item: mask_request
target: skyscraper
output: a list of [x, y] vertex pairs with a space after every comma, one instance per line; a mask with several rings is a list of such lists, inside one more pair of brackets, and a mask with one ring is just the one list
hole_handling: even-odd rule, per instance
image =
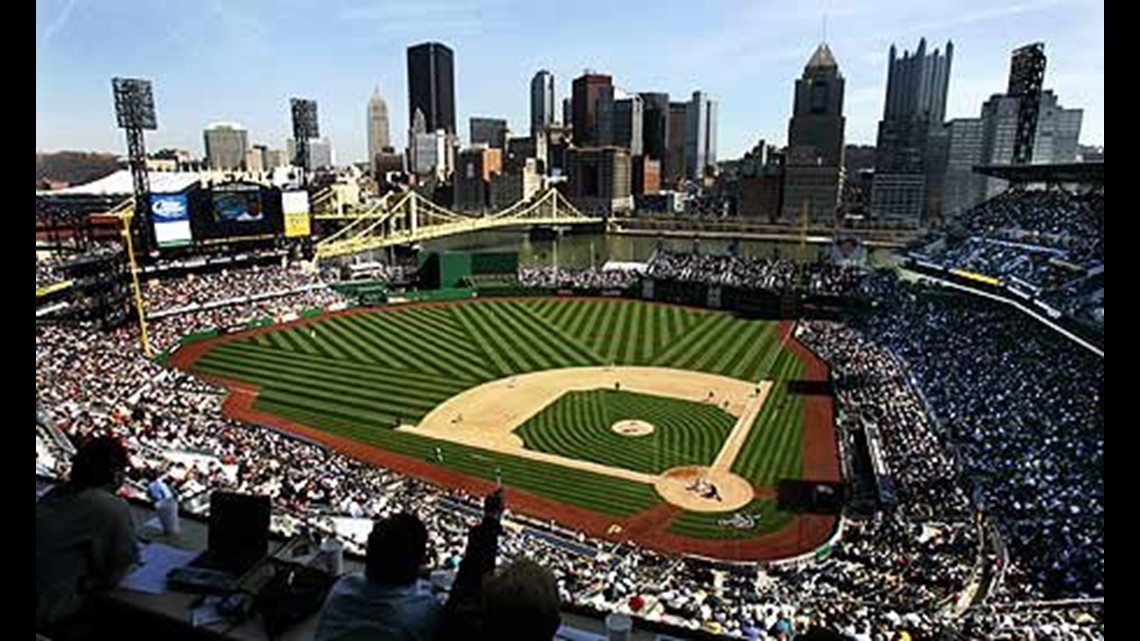
[[663, 185], [667, 189], [671, 189], [685, 176], [686, 168], [685, 145], [687, 130], [688, 110], [691, 104], [687, 102], [669, 102], [667, 129], [667, 149]]
[[541, 70], [533, 76], [530, 86], [530, 103], [531, 133], [532, 135], [555, 123], [556, 118], [555, 113], [556, 98], [555, 93], [555, 77], [550, 71]]
[[694, 91], [690, 100], [686, 116], [684, 151], [685, 157], [685, 172], [688, 178], [700, 181], [708, 170], [716, 166], [717, 104], [701, 91]]
[[368, 103], [367, 118], [368, 152], [370, 165], [375, 173], [377, 155], [390, 146], [388, 109], [377, 85]]
[[666, 159], [668, 146], [669, 98], [668, 93], [639, 93], [643, 106], [643, 125], [642, 129], [643, 149], [643, 154], [653, 159], [661, 161], [662, 175], [666, 175]]
[[238, 170], [244, 168], [248, 147], [248, 133], [244, 127], [235, 123], [216, 123], [208, 126], [204, 131], [204, 142], [207, 167], [212, 170]]
[[946, 169], [943, 181], [941, 201], [942, 205], [941, 215], [948, 219], [952, 219], [982, 200], [985, 192], [985, 177], [972, 171], [975, 166], [982, 164], [982, 157], [984, 124], [982, 118], [958, 118], [945, 123], [945, 129], [948, 140], [948, 152]]
[[845, 121], [843, 114], [844, 81], [835, 58], [826, 44], [820, 44], [809, 60], [800, 79], [796, 81], [793, 115], [789, 123], [788, 150], [785, 163], [782, 217], [786, 220], [798, 220], [806, 206], [813, 221], [830, 221], [834, 219], [839, 201]]
[[948, 41], [944, 55], [936, 49], [931, 54], [926, 54], [926, 42], [923, 37], [913, 55], [908, 50], [898, 59], [896, 47], [892, 45], [889, 52], [888, 79], [883, 119], [879, 123], [871, 201], [871, 213], [877, 218], [917, 223], [924, 214], [935, 214], [937, 188], [942, 182], [945, 158], [945, 147], [943, 121], [954, 45]]
[[417, 110], [422, 111], [425, 121], [426, 131], [431, 132], [441, 129], [449, 134], [456, 135], [453, 53], [449, 47], [440, 43], [430, 42], [409, 47], [407, 52], [408, 97], [409, 101], [409, 123], [414, 124], [413, 118]]
[[595, 138], [599, 146], [616, 146], [628, 149], [632, 157], [642, 154], [643, 104], [640, 96], [628, 94], [619, 88], [610, 85], [600, 88], [596, 102], [595, 127]]
[[587, 146], [597, 144], [599, 139], [596, 120], [598, 99], [604, 91], [612, 91], [612, 76], [587, 72], [575, 79], [572, 84], [572, 116], [573, 136], [575, 143], [579, 146]]

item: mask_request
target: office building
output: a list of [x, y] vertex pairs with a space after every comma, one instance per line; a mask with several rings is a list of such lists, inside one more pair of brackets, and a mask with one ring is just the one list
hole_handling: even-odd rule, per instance
[[414, 130], [414, 114], [418, 111], [424, 115], [425, 131], [430, 132], [441, 130], [453, 135], [457, 134], [455, 119], [454, 70], [453, 51], [441, 43], [429, 42], [407, 48], [407, 75], [408, 79], [409, 121]]
[[492, 177], [502, 172], [502, 149], [488, 147], [486, 144], [477, 144], [459, 151], [456, 171], [454, 175], [454, 197], [453, 204], [457, 209], [467, 211], [481, 211], [487, 209], [490, 182]]
[[[1021, 98], [1003, 94], [995, 94], [982, 105], [980, 117], [956, 119], [949, 122], [944, 129], [948, 140], [946, 170], [942, 191], [942, 205], [944, 217], [952, 218], [1002, 192], [1006, 187], [1006, 181], [976, 174], [972, 171], [975, 166], [1015, 164], [1019, 134], [1018, 124], [1022, 115]], [[1070, 163], [1076, 162], [1083, 110], [1063, 108], [1053, 90], [1043, 90], [1037, 100], [1036, 128], [1033, 134], [1033, 148], [1030, 155], [1033, 164]]]
[[270, 171], [279, 167], [284, 167], [290, 165], [290, 159], [285, 149], [267, 149], [264, 155], [265, 170]]
[[538, 168], [541, 174], [548, 175], [563, 175], [565, 149], [569, 148], [569, 142], [571, 137], [570, 128], [564, 125], [556, 125], [547, 128], [546, 152], [547, 166]]
[[639, 95], [628, 95], [615, 100], [612, 104], [612, 140], [609, 144], [629, 149], [631, 156], [641, 156], [643, 152], [643, 131], [644, 123], [643, 102]]
[[367, 147], [369, 160], [373, 173], [377, 171], [376, 159], [383, 150], [390, 147], [390, 132], [388, 110], [386, 102], [381, 95], [377, 85], [369, 101], [367, 111]]
[[509, 207], [522, 200], [528, 200], [536, 195], [542, 189], [542, 177], [539, 171], [537, 160], [528, 157], [524, 162], [516, 166], [504, 166], [503, 172], [492, 176], [490, 180], [490, 208], [494, 211], [500, 211]]
[[[1044, 90], [1035, 100], [1037, 114], [1032, 117], [1037, 127], [1029, 138], [1033, 140], [1031, 152], [1021, 155], [1030, 159], [1033, 164], [1075, 162], [1083, 111], [1079, 109], [1066, 109], [1059, 104], [1057, 96], [1052, 90]], [[993, 96], [983, 104], [981, 116], [983, 132], [980, 164], [991, 165], [1017, 164], [1019, 145], [1024, 143], [1024, 134], [1019, 125], [1025, 115], [1022, 106], [1023, 97], [998, 94]], [[990, 198], [1004, 190], [1007, 182], [996, 178], [987, 178], [984, 198]]]
[[410, 151], [409, 166], [412, 173], [421, 179], [433, 179], [437, 181], [443, 181], [449, 176], [453, 159], [453, 150], [451, 144], [451, 138], [444, 130], [438, 130], [430, 133], [413, 133]]
[[715, 173], [716, 159], [717, 118], [717, 104], [701, 91], [694, 91], [687, 110], [686, 118], [684, 148], [685, 160], [685, 175], [692, 180], [700, 181], [707, 175]]
[[687, 131], [689, 102], [670, 102], [667, 127], [667, 149], [665, 167], [665, 182], [668, 189], [674, 188], [685, 176], [686, 170], [685, 146]]
[[949, 142], [946, 168], [942, 189], [942, 216], [950, 221], [978, 203], [984, 198], [986, 185], [984, 176], [974, 173], [973, 168], [982, 163], [983, 137], [983, 118], [958, 118], [945, 123], [945, 128]]
[[231, 171], [243, 169], [246, 159], [246, 155], [249, 148], [248, 133], [244, 127], [235, 123], [215, 123], [207, 127], [204, 131], [204, 140], [207, 168], [211, 170]]
[[588, 72], [575, 79], [572, 84], [572, 116], [573, 138], [576, 145], [584, 147], [598, 144], [597, 115], [597, 104], [599, 99], [603, 94], [612, 99], [612, 77], [608, 75]]
[[309, 149], [310, 159], [309, 170], [324, 169], [329, 169], [335, 167], [335, 159], [333, 150], [330, 140], [327, 138], [316, 138], [311, 140]]
[[661, 162], [644, 155], [632, 156], [631, 163], [631, 190], [634, 195], [646, 195], [658, 193], [661, 189]]
[[944, 55], [937, 49], [928, 54], [924, 37], [913, 54], [906, 50], [899, 59], [895, 45], [890, 46], [888, 65], [888, 79], [883, 117], [879, 124], [871, 198], [871, 213], [876, 219], [918, 224], [926, 215], [937, 215], [936, 205], [946, 159], [943, 122], [954, 46], [948, 41]]
[[1053, 90], [1044, 90], [1041, 95], [1032, 158], [1034, 164], [1053, 163], [1067, 163], [1078, 162], [1079, 139], [1083, 116], [1083, 109], [1067, 109], [1061, 106]]
[[665, 93], [639, 93], [642, 103], [642, 154], [661, 162], [662, 177], [667, 175], [667, 156], [669, 137], [669, 95]]
[[608, 214], [631, 209], [633, 202], [631, 194], [631, 161], [628, 149], [612, 147], [568, 148], [565, 153], [567, 181], [567, 195], [581, 210]]
[[262, 145], [256, 145], [247, 150], [244, 165], [246, 171], [259, 173], [265, 171], [264, 152], [266, 148]]
[[540, 132], [531, 136], [519, 137], [508, 137], [504, 165], [522, 166], [528, 158], [536, 160], [538, 173], [545, 173], [549, 158], [547, 133]]
[[382, 150], [375, 155], [373, 159], [374, 175], [378, 181], [391, 173], [396, 173], [401, 174], [406, 171], [406, 167], [404, 154], [398, 152], [389, 146], [388, 148]]
[[[310, 171], [325, 168], [332, 168], [334, 164], [333, 152], [329, 138], [314, 138], [309, 140], [309, 160], [306, 169]], [[289, 158], [295, 158], [296, 154], [296, 141], [292, 138], [286, 139], [286, 152]]]
[[827, 45], [822, 43], [811, 56], [800, 79], [796, 81], [793, 114], [789, 125], [788, 148], [785, 160], [782, 206], [782, 218], [787, 221], [798, 221], [806, 213], [812, 221], [829, 223], [835, 219], [839, 202], [843, 160], [845, 120], [843, 114], [844, 80], [839, 71], [838, 63]]
[[470, 140], [471, 145], [485, 144], [492, 148], [503, 150], [506, 146], [506, 141], [509, 134], [507, 121], [503, 119], [480, 117], [473, 117], [469, 118]]
[[533, 76], [530, 86], [530, 122], [532, 135], [545, 129], [555, 123], [556, 119], [555, 110], [556, 100], [554, 75], [550, 72], [545, 70], [541, 70]]

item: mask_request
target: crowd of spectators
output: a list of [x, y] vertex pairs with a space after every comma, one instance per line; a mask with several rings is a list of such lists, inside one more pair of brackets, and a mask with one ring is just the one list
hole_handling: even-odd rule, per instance
[[177, 277], [151, 280], [144, 284], [144, 295], [146, 299], [148, 314], [154, 315], [174, 310], [206, 304], [245, 299], [252, 293], [263, 295], [284, 295], [310, 288], [322, 287], [323, 283], [317, 274], [279, 265], [255, 266], [245, 269], [232, 269], [209, 273], [191, 272]]
[[[991, 603], [1008, 604], [1055, 598], [1103, 595], [1103, 363], [1011, 311], [958, 298], [949, 299], [899, 287], [891, 277], [873, 277], [862, 283], [879, 301], [869, 317], [843, 322], [803, 322], [797, 335], [834, 367], [840, 423], [876, 427], [896, 493], [896, 506], [865, 520], [849, 520], [830, 556], [795, 568], [730, 569], [662, 555], [628, 543], [615, 544], [513, 514], [499, 546], [503, 562], [530, 557], [553, 571], [564, 603], [600, 611], [620, 611], [680, 626], [764, 639], [813, 626], [828, 627], [856, 639], [891, 639], [903, 629], [918, 639], [955, 631], [1033, 631], [1040, 638], [1103, 638], [1103, 618], [1082, 622], [1053, 610], [1040, 618], [976, 609], [963, 621], [944, 617], [979, 579], [979, 560], [994, 561], [984, 548], [973, 500], [995, 521], [1011, 559]], [[137, 336], [128, 328], [109, 334], [79, 326], [37, 325], [37, 419], [74, 439], [108, 433], [123, 438], [132, 453], [131, 492], [143, 497], [148, 478], [163, 477], [185, 502], [219, 488], [267, 494], [274, 500], [277, 526], [330, 529], [336, 519], [373, 519], [408, 509], [428, 524], [432, 568], [445, 573], [457, 567], [478, 501], [460, 492], [437, 487], [256, 426], [237, 423], [221, 416], [222, 391], [183, 373], [158, 366], [137, 352]], [[54, 475], [64, 474], [63, 458], [37, 438], [37, 470]], [[663, 254], [666, 263], [703, 271], [703, 261]], [[821, 287], [836, 287], [850, 276], [821, 269]]]
[[[1067, 599], [1097, 599], [1104, 595], [1104, 503], [1103, 360], [1014, 309], [982, 299], [901, 285], [891, 275], [872, 278], [877, 301], [875, 313], [846, 323], [813, 321], [801, 323], [798, 336], [831, 364], [837, 387], [838, 422], [876, 427], [900, 504], [894, 515], [956, 524], [954, 531], [977, 544], [967, 533], [971, 502], [992, 522], [1000, 536], [999, 548], [984, 551], [992, 571], [1002, 576], [986, 603], [966, 618], [965, 632], [995, 638], [1103, 638], [1103, 611], [1099, 606], [1043, 607], [1014, 612], [1008, 608]], [[904, 390], [913, 384], [922, 396], [907, 395]], [[1008, 566], [999, 558], [1003, 546], [1008, 555]]]
[[1104, 193], [1073, 194], [1060, 189], [1038, 190], [1010, 189], [966, 212], [958, 222], [970, 234], [1005, 238], [1064, 249], [1075, 262], [1104, 261]]
[[60, 282], [63, 278], [60, 268], [62, 260], [54, 255], [41, 258], [37, 257], [36, 262], [36, 285], [37, 289]]
[[518, 271], [518, 281], [523, 287], [544, 288], [558, 288], [624, 290], [636, 285], [640, 279], [640, 273], [634, 270], [617, 269], [547, 267], [520, 267]]
[[967, 211], [944, 233], [940, 233], [911, 254], [914, 258], [950, 269], [956, 268], [996, 278], [1068, 315], [1103, 326], [1104, 193], [1073, 194], [1059, 189], [1041, 190], [1011, 189]]
[[1004, 280], [1015, 279], [1027, 284], [1035, 290], [1044, 290], [1058, 287], [1084, 274], [1050, 261], [1067, 259], [1065, 253], [1055, 249], [1014, 243], [989, 238], [970, 237], [959, 241], [946, 240], [933, 243], [920, 251], [923, 259], [944, 266], [982, 274]]
[[867, 320], [866, 333], [906, 363], [974, 484], [975, 499], [981, 509], [997, 519], [1013, 562], [1002, 589], [1013, 600], [1104, 596], [1104, 471], [1103, 360], [1028, 317], [1002, 305], [982, 299], [900, 288], [887, 305]]
[[321, 285], [315, 285], [287, 292], [260, 292], [252, 289], [244, 298], [215, 301], [217, 306], [209, 304], [148, 320], [151, 342], [160, 349], [168, 348], [180, 338], [194, 332], [218, 328], [227, 329], [241, 326], [251, 321], [263, 318], [283, 319], [310, 308], [325, 308], [345, 301], [344, 297], [331, 288]]
[[857, 288], [865, 272], [863, 268], [826, 262], [798, 262], [790, 259], [770, 258], [750, 258], [727, 254], [714, 254], [673, 251], [658, 248], [648, 265], [647, 275], [654, 278], [774, 291], [803, 290], [817, 294], [846, 294]]

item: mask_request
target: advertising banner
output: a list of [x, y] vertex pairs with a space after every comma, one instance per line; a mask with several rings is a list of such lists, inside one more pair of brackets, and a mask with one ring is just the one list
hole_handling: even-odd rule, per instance
[[285, 229], [286, 238], [305, 237], [311, 235], [310, 214], [308, 192], [303, 190], [282, 192], [282, 209], [284, 213]]
[[159, 247], [176, 247], [190, 245], [192, 240], [188, 202], [185, 194], [152, 194], [150, 202], [152, 223], [154, 227], [156, 241]]

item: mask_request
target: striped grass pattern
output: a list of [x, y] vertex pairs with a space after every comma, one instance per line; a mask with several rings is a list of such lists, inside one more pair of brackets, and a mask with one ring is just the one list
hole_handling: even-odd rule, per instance
[[[686, 464], [711, 464], [735, 423], [734, 418], [715, 405], [607, 389], [567, 393], [518, 428], [515, 433], [523, 439], [527, 448], [571, 458], [587, 460], [605, 465], [653, 474]], [[631, 437], [618, 434], [612, 430], [613, 423], [627, 419], [639, 419], [651, 423], [655, 429], [651, 434]]]
[[[724, 313], [624, 300], [537, 299], [520, 301], [471, 301], [439, 306], [408, 307], [321, 318], [309, 325], [286, 328], [216, 346], [196, 362], [195, 370], [261, 386], [255, 408], [402, 454], [433, 461], [436, 446], [444, 450], [444, 466], [482, 478], [502, 478], [504, 483], [560, 501], [618, 517], [632, 515], [661, 501], [649, 486], [431, 439], [390, 429], [401, 422], [416, 422], [448, 397], [485, 382], [524, 372], [585, 365], [651, 365], [709, 372], [746, 380], [772, 379], [777, 382], [732, 470], [759, 486], [800, 474], [802, 443], [802, 402], [783, 384], [803, 374], [803, 364], [780, 344], [777, 323], [739, 319]], [[712, 407], [626, 393], [597, 392], [569, 394], [519, 429], [528, 447], [650, 473], [677, 465], [712, 461], [733, 419]], [[659, 432], [645, 437], [622, 437], [608, 430], [620, 418], [641, 418], [657, 425]]]

